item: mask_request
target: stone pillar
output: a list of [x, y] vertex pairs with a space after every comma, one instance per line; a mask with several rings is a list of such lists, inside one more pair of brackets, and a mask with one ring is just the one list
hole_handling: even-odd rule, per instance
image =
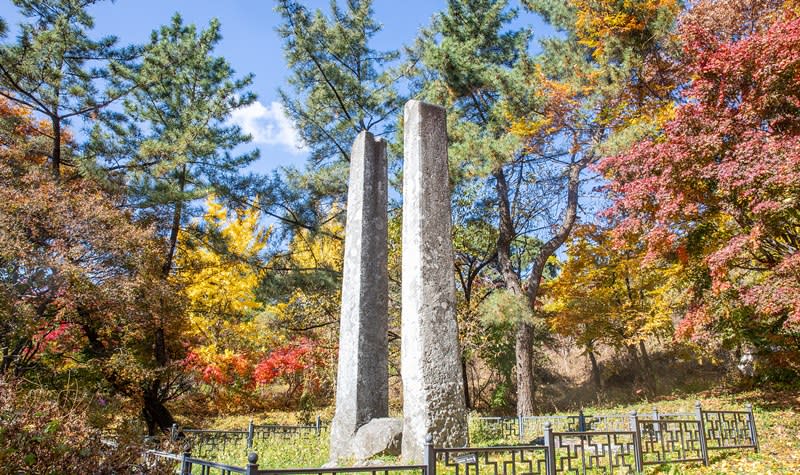
[[359, 428], [374, 418], [388, 417], [388, 299], [387, 248], [388, 234], [387, 219], [388, 175], [385, 140], [375, 138], [369, 132], [361, 132], [355, 140], [351, 153], [345, 237], [345, 244], [335, 416], [332, 422], [330, 455], [332, 460], [349, 455], [351, 439]]
[[467, 442], [467, 415], [465, 406], [461, 359], [455, 315], [455, 289], [453, 251], [451, 233], [451, 195], [449, 181], [445, 108], [410, 100], [404, 110], [403, 220], [402, 237], [402, 319], [401, 364], [403, 384], [403, 411], [404, 415], [402, 453], [404, 461], [422, 461], [426, 434], [431, 434], [436, 447], [463, 447]]

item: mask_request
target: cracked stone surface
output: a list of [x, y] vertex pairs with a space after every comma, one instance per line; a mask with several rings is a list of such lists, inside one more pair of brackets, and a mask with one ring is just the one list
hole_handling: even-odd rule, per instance
[[355, 140], [351, 153], [346, 222], [341, 314], [335, 414], [331, 425], [331, 461], [351, 454], [351, 442], [357, 431], [371, 420], [388, 416], [388, 294], [387, 251], [388, 247], [387, 206], [388, 174], [386, 154], [386, 142], [362, 131]]
[[467, 444], [467, 412], [465, 407], [461, 360], [455, 313], [455, 289], [453, 253], [451, 235], [451, 195], [449, 181], [447, 146], [446, 113], [444, 108], [417, 101], [409, 101], [404, 108], [405, 127], [404, 134], [402, 260], [402, 320], [401, 365], [403, 384], [403, 417], [402, 459], [411, 462], [422, 462], [425, 435], [431, 433], [436, 447], [461, 447]]

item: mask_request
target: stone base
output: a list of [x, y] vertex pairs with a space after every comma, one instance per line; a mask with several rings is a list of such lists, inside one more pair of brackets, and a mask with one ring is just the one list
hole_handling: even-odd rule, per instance
[[[391, 455], [395, 456], [400, 455], [403, 425], [402, 419], [388, 418], [377, 418], [360, 427], [346, 447], [341, 446], [331, 452], [339, 453], [339, 458], [350, 458], [355, 459], [357, 463], [361, 464], [371, 458], [377, 456]], [[335, 463], [336, 459], [331, 461]]]

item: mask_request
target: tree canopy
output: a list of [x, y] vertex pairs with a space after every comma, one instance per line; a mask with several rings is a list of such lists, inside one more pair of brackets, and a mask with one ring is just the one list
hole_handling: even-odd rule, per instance
[[[546, 355], [575, 346], [597, 391], [603, 391], [612, 365], [628, 368], [652, 392], [655, 363], [691, 357], [721, 360], [752, 348], [767, 360], [755, 377], [795, 379], [800, 366], [800, 18], [796, 2], [773, 0], [449, 0], [408, 45], [376, 46], [382, 26], [370, 0], [331, 1], [329, 8], [315, 10], [298, 0], [276, 0], [276, 42], [282, 43], [288, 75], [277, 96], [308, 152], [304, 164], [261, 174], [251, 172], [261, 154], [231, 115], [255, 103], [254, 75], [237, 72], [219, 52], [222, 28], [218, 19], [197, 27], [176, 14], [139, 46], [93, 35], [95, 0], [13, 0], [22, 21], [15, 30], [0, 20], [0, 377], [18, 387], [77, 388], [85, 397], [114, 401], [97, 410], [110, 428], [139, 414], [149, 434], [170, 430], [172, 423], [223, 413], [330, 405], [335, 376], [349, 154], [355, 135], [366, 130], [389, 141], [391, 184], [389, 195], [390, 375], [399, 376], [400, 305], [402, 106], [408, 97], [440, 104], [447, 108], [457, 312], [468, 402], [475, 409], [536, 414], [550, 395], [540, 389], [557, 378]], [[547, 36], [533, 30], [532, 15], [548, 23], [557, 33]]]

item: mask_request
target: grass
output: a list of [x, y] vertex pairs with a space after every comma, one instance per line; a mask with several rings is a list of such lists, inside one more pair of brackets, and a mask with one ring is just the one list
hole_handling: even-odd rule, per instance
[[[258, 465], [263, 468], [269, 467], [277, 469], [286, 468], [319, 467], [328, 461], [329, 445], [329, 436], [324, 431], [320, 437], [312, 436], [299, 436], [286, 439], [275, 437], [254, 440], [252, 451], [258, 454]], [[246, 466], [249, 451], [243, 442], [237, 445], [228, 445], [224, 449], [203, 451], [201, 459], [237, 466]]]
[[[795, 391], [770, 391], [757, 389], [744, 392], [727, 392], [723, 390], [714, 390], [644, 402], [635, 404], [586, 407], [584, 413], [628, 413], [633, 410], [650, 412], [655, 404], [661, 412], [692, 412], [696, 400], [700, 400], [704, 408], [721, 410], [740, 409], [747, 403], [753, 404], [761, 450], [758, 454], [749, 449], [710, 452], [710, 463], [708, 467], [697, 464], [664, 465], [656, 467], [646, 467], [646, 474], [695, 475], [761, 474], [785, 474], [800, 475], [800, 395]], [[259, 456], [259, 467], [282, 468], [319, 467], [328, 461], [329, 444], [328, 433], [323, 433], [321, 437], [299, 437], [288, 439], [275, 438], [255, 441], [254, 450]], [[228, 447], [224, 450], [208, 452], [204, 458], [219, 462], [242, 466], [246, 463], [247, 451], [243, 444], [239, 447]], [[518, 441], [485, 440], [477, 441], [474, 425], [471, 429], [471, 438], [482, 445], [506, 442], [518, 443]], [[395, 465], [399, 461], [393, 457], [380, 457], [381, 462]], [[238, 427], [247, 427], [245, 422]]]

